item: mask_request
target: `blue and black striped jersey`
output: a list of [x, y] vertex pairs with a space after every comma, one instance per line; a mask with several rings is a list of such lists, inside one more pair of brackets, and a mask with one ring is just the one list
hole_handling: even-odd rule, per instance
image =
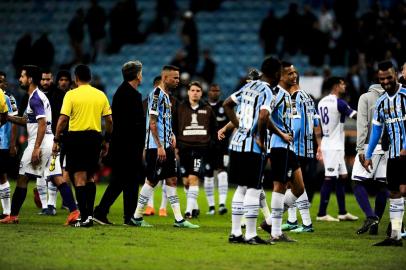
[[[271, 119], [276, 127], [282, 131], [282, 132], [287, 133], [293, 134], [291, 123], [291, 98], [289, 93], [279, 85], [273, 89], [273, 93], [276, 97], [275, 99], [275, 103], [273, 111], [271, 115]], [[282, 138], [275, 134], [272, 134], [270, 141], [269, 148], [287, 148], [288, 145]], [[291, 143], [289, 149], [293, 150]]]
[[291, 95], [292, 103], [292, 123], [294, 134], [294, 151], [298, 156], [312, 158], [314, 157], [314, 132], [313, 127], [319, 125], [319, 117], [316, 110], [314, 102], [312, 98], [308, 93], [303, 90], [299, 90], [295, 92]]
[[238, 152], [248, 152], [261, 153], [261, 150], [256, 142], [259, 113], [261, 109], [267, 109], [271, 114], [272, 110], [273, 95], [268, 83], [259, 80], [255, 80], [248, 83], [235, 93], [231, 95], [232, 100], [237, 104], [237, 116], [239, 120], [239, 126], [237, 130], [233, 135], [230, 144], [229, 149]]
[[[402, 85], [399, 85], [399, 89], [395, 95], [390, 96], [385, 92], [377, 101], [375, 109], [374, 116], [372, 123], [377, 126], [382, 127], [384, 124], [387, 130], [390, 143], [389, 154], [389, 158], [395, 158], [400, 156], [400, 151], [405, 148], [406, 138], [406, 88], [402, 87]], [[371, 144], [371, 148], [375, 148]]]
[[146, 136], [145, 149], [156, 149], [157, 145], [154, 140], [149, 126], [150, 122], [150, 115], [155, 115], [157, 118], [157, 122], [158, 136], [161, 143], [164, 148], [167, 148], [171, 146], [171, 137], [173, 133], [172, 128], [172, 123], [171, 104], [169, 95], [167, 94], [161, 89], [157, 86], [150, 94], [148, 98], [148, 107], [146, 121]]

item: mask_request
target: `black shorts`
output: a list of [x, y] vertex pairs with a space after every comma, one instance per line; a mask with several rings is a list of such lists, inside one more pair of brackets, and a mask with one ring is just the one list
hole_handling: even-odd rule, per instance
[[265, 162], [265, 156], [261, 154], [257, 153], [247, 152], [240, 152], [230, 151], [229, 177], [230, 181], [231, 182], [241, 186], [246, 186], [249, 188], [256, 188], [258, 189], [262, 188], [262, 180]]
[[228, 151], [224, 151], [223, 149], [216, 148], [209, 150], [205, 164], [204, 176], [213, 177], [215, 169], [216, 170], [225, 170], [228, 165], [228, 164], [225, 163], [225, 159], [228, 159]]
[[388, 159], [387, 166], [387, 177], [386, 177], [388, 185], [388, 189], [391, 191], [399, 191], [399, 186], [402, 185], [406, 185], [406, 174], [404, 173], [403, 173], [406, 167], [406, 157], [401, 157], [403, 158]]
[[0, 174], [8, 173], [10, 168], [11, 162], [9, 151], [9, 149], [0, 149]]
[[315, 158], [312, 158], [297, 156], [302, 173], [303, 178], [305, 185], [305, 186], [314, 184], [312, 181], [316, 173], [316, 166], [317, 162]]
[[291, 175], [292, 176], [293, 172], [297, 170], [299, 166], [298, 160], [296, 154], [291, 150], [284, 148], [272, 148], [270, 156], [271, 164], [271, 180], [283, 183], [285, 183], [290, 180]]
[[147, 180], [153, 183], [157, 183], [158, 181], [173, 177], [177, 177], [177, 172], [176, 159], [175, 154], [173, 148], [165, 148], [166, 154], [166, 160], [163, 162], [159, 162], [157, 156], [157, 149], [147, 149], [145, 158], [146, 164], [146, 169], [145, 171]]
[[66, 138], [65, 146], [66, 156], [66, 170], [71, 174], [78, 172], [85, 171], [90, 175], [96, 173], [99, 168], [99, 162], [101, 149], [102, 137], [100, 132], [94, 131], [79, 131], [75, 132], [69, 132], [68, 138]]
[[207, 151], [205, 149], [197, 148], [192, 148], [186, 147], [179, 150], [180, 164], [181, 175], [182, 177], [186, 177], [190, 175], [194, 175], [199, 177], [200, 179], [203, 175], [204, 165], [205, 163]]

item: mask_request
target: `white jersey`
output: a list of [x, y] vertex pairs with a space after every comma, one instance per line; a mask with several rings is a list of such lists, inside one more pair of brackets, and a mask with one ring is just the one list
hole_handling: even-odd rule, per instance
[[42, 118], [46, 118], [46, 128], [45, 135], [52, 135], [52, 131], [51, 127], [52, 121], [52, 116], [51, 107], [48, 99], [44, 93], [37, 88], [34, 91], [29, 98], [27, 107], [25, 112], [25, 116], [27, 117], [28, 144], [34, 144], [37, 136], [38, 124], [37, 120]]
[[344, 130], [344, 124], [346, 116], [349, 117], [353, 117], [356, 113], [343, 99], [337, 98], [336, 95], [331, 94], [321, 99], [318, 105], [318, 111], [320, 118], [321, 125], [323, 133], [321, 144], [321, 150], [344, 150], [345, 135]]

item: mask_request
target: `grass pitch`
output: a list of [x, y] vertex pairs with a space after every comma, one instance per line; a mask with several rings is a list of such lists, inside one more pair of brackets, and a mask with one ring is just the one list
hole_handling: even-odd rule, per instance
[[[347, 210], [360, 217], [360, 221], [324, 223], [315, 221], [320, 197], [315, 197], [311, 211], [315, 232], [303, 234], [288, 233], [292, 238], [297, 239], [298, 243], [280, 243], [276, 245], [256, 246], [237, 244], [229, 244], [227, 240], [231, 225], [230, 203], [234, 189], [230, 188], [228, 199], [229, 213], [223, 216], [206, 216], [207, 204], [202, 187], [199, 198], [201, 213], [199, 219], [192, 219], [193, 223], [199, 224], [201, 228], [196, 230], [173, 228], [173, 217], [169, 204], [167, 208], [169, 216], [165, 218], [154, 216], [145, 218], [149, 223], [154, 224], [154, 228], [137, 228], [122, 225], [122, 198], [118, 199], [111, 209], [109, 219], [117, 225], [111, 226], [95, 226], [91, 228], [74, 228], [62, 226], [67, 214], [66, 210], [59, 209], [60, 201], [58, 197], [58, 212], [56, 217], [37, 216], [38, 210], [33, 203], [32, 190], [35, 184], [30, 182], [27, 198], [20, 214], [20, 225], [0, 225], [1, 238], [0, 243], [0, 269], [111, 269], [271, 269], [386, 269], [403, 269], [406, 262], [406, 242], [404, 247], [373, 247], [372, 244], [383, 239], [388, 220], [387, 212], [380, 226], [378, 236], [363, 235], [359, 236], [354, 233], [362, 225], [363, 216], [352, 194], [347, 195]], [[337, 210], [335, 197], [331, 197], [328, 213], [336, 216]], [[101, 183], [97, 188], [96, 206], [107, 186]], [[184, 211], [186, 199], [183, 189], [179, 188], [178, 193]], [[160, 202], [160, 187], [155, 193], [156, 213]], [[260, 237], [267, 238], [266, 232], [258, 230]], [[270, 202], [270, 192], [267, 192], [267, 201]], [[263, 220], [261, 215], [258, 222]]]

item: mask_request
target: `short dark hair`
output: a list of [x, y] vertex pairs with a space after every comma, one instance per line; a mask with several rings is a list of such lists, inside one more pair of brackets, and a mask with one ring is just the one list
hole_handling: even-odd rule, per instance
[[62, 70], [58, 71], [58, 72], [56, 76], [56, 82], [57, 82], [61, 79], [59, 78], [66, 77], [71, 83], [72, 81], [71, 75], [70, 71], [66, 70]]
[[378, 63], [378, 70], [385, 71], [391, 68], [394, 68], [393, 63], [391, 61], [387, 60], [386, 61], [382, 61]]
[[156, 76], [153, 80], [153, 85], [155, 85], [162, 80], [162, 77], [160, 75]]
[[214, 83], [210, 84], [209, 90], [211, 87], [216, 87], [220, 88], [220, 87], [218, 83]]
[[90, 82], [92, 78], [91, 72], [89, 67], [87, 65], [81, 64], [77, 66], [76, 67], [74, 71], [75, 77], [76, 75], [77, 80], [84, 82]]
[[333, 77], [328, 78], [325, 83], [326, 89], [331, 90], [332, 90], [335, 85], [340, 84], [341, 81], [345, 81], [344, 78], [340, 77], [333, 76]]
[[267, 57], [263, 62], [261, 68], [262, 73], [266, 75], [268, 77], [274, 77], [274, 74], [281, 71], [281, 64], [279, 60], [275, 58], [271, 57]]
[[0, 76], [5, 76], [3, 77], [7, 78], [7, 76], [5, 72], [4, 71], [0, 71]]
[[52, 72], [50, 68], [46, 67], [47, 68], [41, 68], [41, 72], [47, 74], [51, 73], [52, 75]]
[[289, 62], [285, 61], [282, 61], [281, 64], [282, 68], [287, 68], [293, 66], [293, 64]]
[[189, 83], [188, 88], [189, 91], [192, 86], [196, 86], [200, 88], [202, 91], [203, 89], [201, 83], [198, 81], [191, 81], [193, 82]]
[[140, 61], [136, 60], [137, 61], [130, 61], [125, 63], [122, 67], [122, 71], [123, 79], [128, 82], [129, 81], [131, 81], [137, 78], [137, 76], [142, 69], [142, 64]]
[[163, 65], [162, 71], [178, 71], [180, 70], [179, 67], [171, 65], [165, 65], [164, 67]]
[[32, 65], [22, 65], [24, 66], [20, 69], [26, 71], [26, 76], [32, 78], [33, 85], [34, 84], [38, 86], [39, 85], [42, 78], [42, 74], [41, 70], [38, 66]]

